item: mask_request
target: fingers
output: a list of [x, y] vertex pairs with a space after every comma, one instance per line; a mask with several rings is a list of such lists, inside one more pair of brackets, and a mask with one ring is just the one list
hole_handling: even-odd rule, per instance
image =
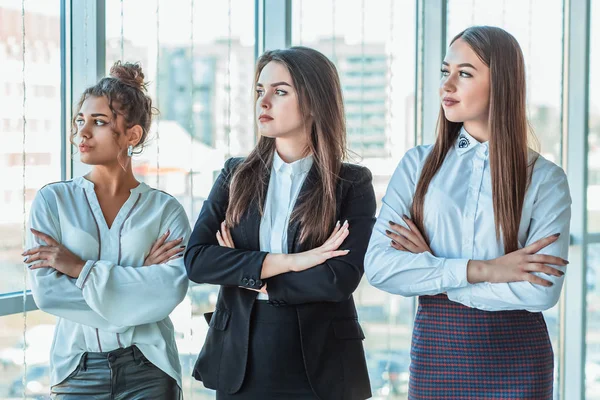
[[324, 254], [327, 260], [328, 259], [343, 256], [347, 255], [350, 251], [351, 250], [332, 250], [334, 251], [329, 251], [325, 253]]
[[26, 263], [30, 263], [41, 260], [49, 260], [50, 258], [53, 254], [53, 252], [49, 252], [43, 251], [44, 252], [39, 252], [33, 255], [26, 258], [25, 258], [24, 262]]
[[179, 245], [180, 245], [183, 240], [183, 237], [170, 241], [169, 241], [160, 246], [156, 252], [155, 251], [156, 256], [159, 256], [169, 251], [175, 247]]
[[349, 225], [347, 220], [340, 228], [336, 234], [328, 239], [320, 248], [324, 251], [329, 251], [338, 249], [342, 244], [349, 234]]
[[230, 233], [225, 221], [224, 220], [221, 224], [221, 236], [227, 247], [234, 248], [235, 248], [235, 246], [232, 238], [231, 237]]
[[403, 219], [404, 221], [408, 226], [411, 232], [417, 236], [423, 243], [426, 243], [426, 241], [422, 234], [416, 225], [407, 215], [403, 215]]
[[560, 234], [561, 233], [556, 233], [558, 234], [555, 234], [539, 240], [524, 248], [523, 251], [524, 251], [528, 254], [533, 254], [538, 252], [542, 249], [555, 242], [559, 238]]
[[565, 266], [570, 263], [568, 261], [559, 257], [549, 255], [539, 254], [533, 254], [526, 257], [527, 262], [534, 263], [539, 263], [555, 265], [560, 266]]
[[549, 287], [553, 286], [553, 283], [549, 281], [535, 275], [531, 273], [526, 273], [523, 279], [525, 281], [527, 281], [533, 284], [541, 285], [542, 286]]
[[405, 251], [410, 252], [405, 247], [398, 243], [394, 240], [391, 241], [391, 246], [396, 249], [401, 251]]
[[174, 259], [178, 258], [182, 256], [184, 252], [185, 246], [179, 246], [181, 247], [174, 248], [164, 253], [159, 256], [158, 257], [155, 263], [158, 264], [162, 264], [173, 259]]
[[387, 230], [386, 231], [386, 236], [403, 247], [408, 251], [412, 253], [418, 253], [419, 251], [418, 246], [408, 239], [403, 236], [391, 231]]
[[327, 241], [326, 242], [333, 238], [339, 231], [341, 227], [340, 221], [338, 220], [335, 225], [334, 229], [331, 234]]
[[39, 246], [28, 250], [22, 253], [22, 256], [29, 256], [35, 254], [39, 252], [44, 251], [48, 252], [55, 248], [56, 247], [50, 246]]
[[170, 234], [170, 229], [168, 229], [163, 235], [156, 240], [151, 249], [149, 254], [153, 254], [156, 250], [162, 246]]
[[389, 220], [391, 227], [397, 232], [391, 232], [388, 230], [385, 231], [389, 238], [388, 232], [392, 233], [396, 233], [412, 242], [415, 246], [419, 247], [419, 246], [424, 244], [420, 237], [410, 230], [400, 225], [396, 224]]
[[525, 266], [526, 271], [531, 272], [537, 272], [546, 273], [544, 274], [560, 277], [564, 276], [564, 272], [561, 271], [555, 268], [549, 266], [545, 264], [537, 263], [530, 263]]
[[47, 245], [54, 246], [59, 246], [60, 244], [50, 236], [44, 233], [31, 228], [31, 232], [37, 237], [43, 240]]
[[219, 230], [218, 232], [217, 230], [216, 237], [219, 245], [223, 247], [228, 247], [222, 237]]
[[348, 236], [349, 234], [349, 230], [344, 228], [331, 244], [330, 246], [330, 250], [334, 250], [339, 248]]
[[52, 268], [52, 266], [47, 263], [42, 262], [40, 263], [29, 266], [29, 269], [33, 270], [43, 268]]
[[333, 232], [323, 245], [323, 246], [327, 246], [332, 244], [336, 239], [346, 231], [349, 229], [349, 224], [347, 220], [341, 225], [340, 226], [340, 221], [337, 222]]

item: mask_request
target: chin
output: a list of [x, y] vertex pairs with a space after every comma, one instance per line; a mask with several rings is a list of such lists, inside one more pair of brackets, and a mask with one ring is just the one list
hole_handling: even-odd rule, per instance
[[269, 130], [259, 130], [259, 134], [264, 137], [271, 138], [276, 138], [281, 136], [278, 132], [274, 132]]
[[464, 123], [465, 119], [460, 116], [459, 116], [454, 113], [445, 111], [444, 114], [445, 118], [449, 121], [455, 123]]
[[88, 155], [84, 154], [81, 154], [80, 157], [80, 162], [87, 165], [97, 165], [98, 163], [93, 158]]

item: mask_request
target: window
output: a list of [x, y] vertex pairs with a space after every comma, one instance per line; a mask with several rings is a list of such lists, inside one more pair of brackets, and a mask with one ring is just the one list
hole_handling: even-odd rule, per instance
[[[415, 75], [416, 3], [390, 0], [294, 0], [292, 14], [292, 44], [313, 47], [322, 52], [336, 64], [343, 89], [347, 124], [348, 146], [353, 153], [350, 161], [362, 164], [371, 169], [377, 201], [381, 201], [392, 173], [406, 151], [414, 145]], [[414, 305], [413, 299], [390, 295], [370, 286], [365, 277], [354, 295], [360, 320], [366, 336], [365, 346], [374, 398], [406, 399], [408, 390], [408, 369]]]
[[[589, 147], [588, 160], [587, 214], [588, 220], [588, 231], [593, 234], [588, 237], [596, 238], [595, 242], [588, 245], [588, 261], [585, 275], [587, 290], [586, 352], [585, 375], [586, 399], [591, 400], [600, 400], [600, 242], [600, 201], [600, 80], [596, 72], [600, 66], [600, 28], [597, 23], [592, 22], [591, 26], [590, 49], [590, 79], [589, 118], [588, 127], [589, 131], [588, 142]], [[600, 0], [591, 0], [591, 21], [597, 21], [600, 17]]]
[[[47, 58], [26, 60], [25, 69], [26, 112], [23, 116], [22, 44], [21, 1], [0, 0], [3, 27], [0, 31], [0, 43], [14, 46], [19, 56], [2, 60], [3, 72], [0, 76], [0, 87], [13, 87], [8, 96], [0, 96], [0, 120], [5, 128], [0, 151], [2, 162], [2, 178], [0, 185], [2, 191], [11, 195], [0, 196], [0, 262], [7, 278], [0, 280], [0, 293], [23, 290], [24, 268], [21, 257], [24, 219], [23, 210], [28, 211], [33, 197], [30, 193], [38, 190], [42, 184], [61, 180], [61, 133], [59, 129], [50, 130], [38, 121], [44, 120], [51, 121], [54, 126], [60, 126], [61, 105], [60, 90], [60, 0], [47, 1], [37, 0], [27, 2], [25, 19], [26, 53], [40, 51], [39, 47], [30, 45], [38, 40], [53, 54], [52, 63]], [[36, 92], [36, 83], [53, 89], [45, 93]], [[34, 25], [45, 26], [43, 30], [33, 28]], [[4, 21], [14, 21], [5, 26]], [[23, 155], [26, 159], [23, 168]]]
[[[149, 91], [160, 113], [154, 121], [143, 154], [134, 157], [134, 172], [137, 178], [174, 196], [184, 207], [193, 225], [216, 177], [228, 157], [248, 154], [255, 144], [252, 93], [255, 53], [254, 1], [240, 0], [204, 2], [200, 1], [132, 0], [106, 0], [106, 72], [118, 60], [141, 63], [146, 80], [150, 82]], [[191, 286], [188, 296], [170, 316], [174, 324], [182, 368], [184, 397], [197, 399], [214, 398], [213, 393], [191, 377], [192, 368], [199, 353], [208, 329], [202, 313], [214, 310], [219, 287], [205, 285]]]

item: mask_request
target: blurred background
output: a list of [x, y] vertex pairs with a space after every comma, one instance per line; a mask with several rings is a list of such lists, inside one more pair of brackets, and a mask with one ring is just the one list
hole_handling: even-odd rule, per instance
[[[569, 272], [560, 304], [544, 313], [555, 351], [555, 399], [600, 399], [600, 78], [594, 71], [600, 71], [600, 0], [47, 0], [0, 0], [0, 399], [49, 398], [49, 353], [56, 318], [35, 309], [21, 257], [24, 227], [31, 201], [42, 185], [87, 173], [69, 142], [71, 110], [83, 90], [106, 74], [116, 59], [142, 63], [153, 99], [161, 114], [155, 119], [145, 151], [133, 159], [136, 178], [173, 195], [184, 205], [192, 226], [226, 158], [247, 155], [256, 142], [253, 114], [252, 85], [255, 59], [263, 50], [296, 45], [310, 46], [323, 52], [336, 64], [342, 81], [352, 161], [366, 166], [373, 172], [376, 195], [379, 201], [398, 162], [409, 147], [433, 141], [438, 108], [437, 90], [444, 50], [455, 35], [472, 24], [500, 25], [518, 39], [525, 55], [528, 81], [528, 114], [542, 154], [567, 170], [574, 202]], [[371, 288], [365, 278], [354, 295], [366, 337], [365, 344], [374, 399], [407, 399], [410, 340], [416, 300], [387, 294]], [[214, 308], [218, 287], [207, 285], [191, 286], [184, 302], [172, 314], [182, 366], [185, 399], [213, 399], [215, 395], [189, 376], [208, 329], [202, 314]]]

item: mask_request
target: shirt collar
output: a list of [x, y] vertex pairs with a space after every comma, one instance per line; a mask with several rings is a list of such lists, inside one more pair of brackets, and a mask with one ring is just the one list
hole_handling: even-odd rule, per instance
[[456, 150], [459, 155], [463, 155], [473, 149], [479, 147], [484, 154], [488, 154], [489, 143], [488, 141], [481, 143], [469, 134], [463, 126], [460, 131], [455, 145]]
[[287, 172], [293, 176], [297, 176], [308, 172], [312, 166], [313, 162], [313, 158], [312, 154], [306, 157], [296, 161], [292, 163], [286, 163], [284, 160], [283, 161], [276, 150], [274, 154], [273, 164], [273, 168], [276, 173]]
[[[73, 179], [74, 183], [79, 186], [89, 191], [93, 191], [95, 187], [93, 182], [90, 181], [82, 176], [80, 176]], [[130, 193], [134, 194], [143, 193], [151, 189], [145, 182], [140, 182], [139, 185], [132, 189], [130, 189]]]

